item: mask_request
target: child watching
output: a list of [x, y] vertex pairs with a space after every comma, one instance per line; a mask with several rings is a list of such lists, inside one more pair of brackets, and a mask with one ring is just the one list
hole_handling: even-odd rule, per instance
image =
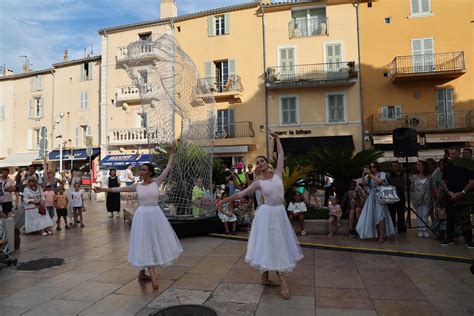
[[341, 226], [340, 222], [342, 215], [342, 211], [341, 207], [337, 202], [337, 201], [336, 197], [332, 197], [330, 200], [330, 204], [328, 205], [329, 211], [329, 220], [328, 222], [329, 232], [328, 236], [331, 237], [333, 234], [333, 224], [335, 220], [337, 223], [337, 227]]
[[[230, 207], [229, 203], [225, 203], [223, 204], [222, 205], [222, 209], [218, 209], [218, 215], [221, 220], [224, 224], [224, 227], [227, 235], [231, 234], [229, 230], [229, 223], [232, 223], [232, 231], [232, 235], [235, 235], [237, 219], [235, 215], [232, 211]], [[229, 196], [227, 192], [223, 192], [221, 196], [222, 200], [223, 199]]]
[[289, 214], [289, 219], [293, 226], [294, 219], [298, 219], [300, 223], [300, 231], [301, 235], [306, 235], [306, 232], [304, 228], [304, 214], [307, 210], [306, 206], [304, 202], [304, 199], [302, 194], [298, 192], [297, 191], [294, 195], [293, 201], [290, 202], [287, 210]]
[[72, 204], [73, 210], [73, 214], [74, 226], [76, 226], [78, 222], [79, 223], [81, 228], [85, 227], [84, 223], [83, 222], [83, 215], [82, 215], [84, 207], [83, 198], [83, 192], [80, 188], [80, 184], [76, 182], [74, 185], [74, 191], [71, 192]]
[[56, 230], [61, 231], [60, 222], [61, 216], [63, 219], [65, 224], [65, 228], [66, 230], [70, 229], [67, 222], [67, 207], [69, 202], [67, 197], [64, 193], [65, 191], [63, 187], [60, 187], [57, 195], [55, 196], [54, 201], [54, 206], [56, 207], [57, 219], [57, 226]]
[[51, 219], [53, 219], [55, 214], [54, 201], [56, 193], [52, 190], [52, 186], [51, 185], [47, 185], [44, 193], [45, 199], [45, 206], [48, 212]]

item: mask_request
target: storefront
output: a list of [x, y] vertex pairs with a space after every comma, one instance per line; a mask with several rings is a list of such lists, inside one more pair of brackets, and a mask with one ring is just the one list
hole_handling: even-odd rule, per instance
[[281, 141], [285, 154], [305, 154], [310, 150], [314, 148], [328, 149], [333, 150], [354, 150], [354, 144], [352, 135], [347, 136], [333, 136], [311, 137], [280, 137]]
[[[26, 167], [30, 165], [42, 165], [44, 161], [38, 160], [39, 156], [38, 152], [29, 152], [25, 153], [16, 153], [2, 160], [0, 160], [0, 167], [10, 167], [8, 168], [13, 169], [16, 167]], [[10, 170], [11, 173], [14, 170]]]
[[[102, 182], [108, 175], [111, 168], [117, 169], [117, 174], [121, 182], [125, 182], [125, 170], [129, 164], [135, 168], [139, 167], [141, 164], [150, 162], [151, 158], [150, 154], [132, 154], [128, 155], [122, 154], [124, 155], [108, 155], [100, 161], [100, 169], [99, 176], [97, 180], [98, 182]], [[136, 180], [138, 180], [137, 174], [134, 172]]]

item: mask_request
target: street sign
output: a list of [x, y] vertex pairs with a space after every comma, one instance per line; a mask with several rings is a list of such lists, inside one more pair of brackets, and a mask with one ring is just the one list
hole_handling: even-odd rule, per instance
[[88, 147], [86, 149], [86, 153], [90, 158], [92, 156], [93, 152], [92, 148]]
[[93, 137], [91, 136], [86, 136], [85, 139], [85, 143], [86, 147], [91, 148], [93, 145]]
[[47, 136], [47, 128], [45, 127], [41, 127], [40, 132], [41, 139], [42, 138], [46, 138]]
[[44, 150], [40, 149], [39, 152], [39, 159], [45, 159], [43, 158], [47, 157], [48, 153], [47, 150]]
[[48, 142], [46, 138], [41, 138], [39, 142], [39, 146], [41, 150], [46, 151], [48, 147]]

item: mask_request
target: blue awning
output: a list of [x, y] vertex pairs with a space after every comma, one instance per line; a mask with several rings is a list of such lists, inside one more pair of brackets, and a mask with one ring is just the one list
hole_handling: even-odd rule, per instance
[[[62, 156], [63, 161], [72, 160], [84, 160], [89, 158], [89, 157], [86, 152], [86, 149], [76, 149], [74, 150], [73, 151], [73, 157], [71, 157], [71, 150], [63, 150], [62, 153], [63, 158]], [[59, 161], [60, 159], [60, 151], [58, 150], [53, 150], [53, 151], [49, 153], [49, 161]], [[99, 154], [100, 152], [100, 148], [93, 148], [92, 156], [93, 158]]]
[[136, 167], [144, 163], [150, 162], [150, 155], [148, 154], [134, 154], [130, 155], [108, 155], [100, 161], [100, 166], [109, 167], [115, 167], [126, 166], [130, 164], [134, 167]]

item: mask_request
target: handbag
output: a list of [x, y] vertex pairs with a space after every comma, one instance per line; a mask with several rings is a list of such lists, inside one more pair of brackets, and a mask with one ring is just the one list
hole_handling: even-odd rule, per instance
[[377, 187], [376, 191], [376, 195], [377, 199], [380, 204], [391, 204], [396, 203], [400, 201], [400, 199], [397, 194], [396, 187], [391, 185], [381, 185]]
[[46, 215], [46, 211], [47, 211], [45, 206], [44, 205], [40, 205], [38, 209], [39, 210], [39, 214], [42, 215]]

